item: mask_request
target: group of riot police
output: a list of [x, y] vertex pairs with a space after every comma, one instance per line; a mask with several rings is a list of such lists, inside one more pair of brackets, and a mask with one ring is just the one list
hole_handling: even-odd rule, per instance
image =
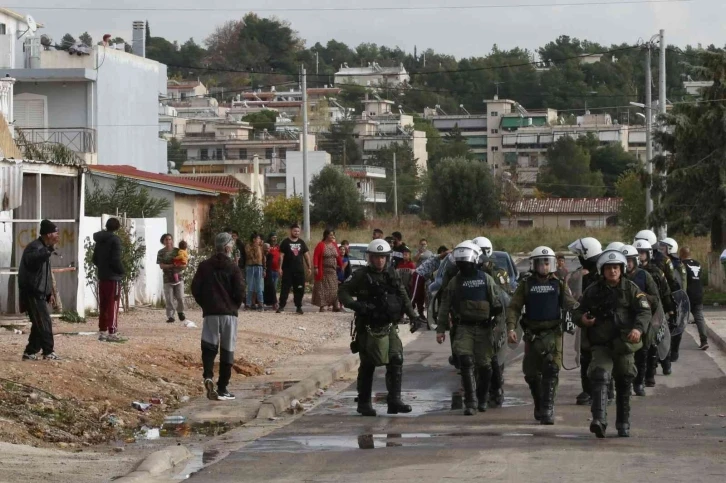
[[[556, 253], [547, 246], [536, 247], [530, 254], [530, 269], [511, 295], [508, 273], [495, 266], [491, 257], [493, 248], [489, 238], [480, 237], [462, 242], [449, 254], [443, 256], [436, 283], [440, 300], [436, 323], [436, 341], [442, 344], [449, 330], [452, 347], [452, 361], [460, 371], [463, 390], [464, 415], [474, 415], [504, 401], [502, 347], [524, 341], [523, 372], [534, 402], [534, 418], [545, 426], [554, 424], [554, 409], [563, 354], [565, 320], [570, 319], [579, 329], [576, 338], [581, 373], [582, 393], [577, 396], [577, 404], [591, 406], [592, 418], [589, 430], [599, 438], [606, 437], [608, 402], [615, 398], [617, 432], [620, 437], [629, 437], [631, 392], [644, 397], [646, 387], [654, 387], [658, 363], [666, 376], [671, 373], [671, 364], [677, 360], [684, 322], [683, 291], [686, 278], [677, 259], [678, 245], [669, 237], [659, 243], [653, 231], [643, 230], [637, 234], [631, 246], [615, 241], [603, 250], [600, 241], [590, 237], [575, 240], [568, 248], [580, 259], [581, 267], [562, 280], [557, 275]], [[374, 367], [386, 366], [388, 414], [407, 413], [413, 409], [401, 400], [403, 352], [398, 323], [404, 313], [412, 322], [412, 331], [422, 322], [417, 316], [395, 270], [389, 264], [391, 248], [386, 241], [378, 239], [368, 245], [368, 265], [352, 274], [339, 288], [340, 301], [356, 313], [352, 333], [351, 351], [359, 353], [361, 361], [357, 381], [357, 412], [364, 416], [376, 416], [371, 400]]]

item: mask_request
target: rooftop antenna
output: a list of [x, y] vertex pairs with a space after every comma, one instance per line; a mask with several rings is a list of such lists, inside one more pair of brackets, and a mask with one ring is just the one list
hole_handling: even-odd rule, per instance
[[504, 84], [504, 82], [500, 81], [495, 81], [494, 84], [496, 88], [495, 100], [498, 100], [499, 98], [499, 85]]
[[26, 33], [30, 32], [30, 36], [32, 36], [37, 29], [38, 28], [37, 24], [31, 15], [27, 15], [25, 20], [28, 27], [24, 32], [18, 32], [17, 34], [17, 38], [19, 39], [25, 35]]

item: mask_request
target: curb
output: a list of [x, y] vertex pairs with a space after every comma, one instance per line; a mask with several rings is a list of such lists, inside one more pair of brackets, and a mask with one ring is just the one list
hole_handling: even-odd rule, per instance
[[712, 343], [718, 347], [722, 351], [726, 354], [726, 341], [715, 331], [706, 323], [706, 329], [708, 336]]
[[192, 453], [183, 445], [171, 446], [155, 452], [146, 457], [133, 472], [115, 480], [115, 482], [122, 483], [135, 483], [150, 482], [154, 476], [156, 476], [171, 469], [175, 466], [192, 456]]
[[256, 419], [267, 419], [278, 416], [289, 408], [291, 403], [295, 399], [303, 399], [308, 397], [315, 393], [318, 388], [329, 385], [339, 377], [357, 368], [359, 364], [359, 356], [356, 354], [351, 354], [342, 358], [329, 366], [320, 369], [308, 377], [298, 382], [287, 389], [265, 400], [260, 407], [257, 414]]
[[[358, 354], [348, 354], [329, 366], [324, 367], [285, 390], [265, 400], [258, 411], [256, 419], [268, 419], [278, 416], [287, 410], [294, 399], [300, 400], [312, 396], [318, 388], [329, 385], [341, 376], [358, 368], [360, 361]], [[422, 331], [412, 334], [406, 329], [400, 336], [404, 348], [410, 342], [426, 331]]]

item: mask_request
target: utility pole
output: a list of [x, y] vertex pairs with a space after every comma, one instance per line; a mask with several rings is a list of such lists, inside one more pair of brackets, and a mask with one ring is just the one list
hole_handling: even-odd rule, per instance
[[648, 184], [646, 188], [646, 220], [649, 218], [653, 210], [653, 203], [651, 195], [652, 182], [651, 179], [653, 173], [652, 162], [653, 155], [652, 150], [652, 95], [651, 50], [652, 44], [648, 43], [647, 45], [646, 66], [645, 64], [646, 72], [645, 112], [646, 118], [646, 171], [649, 177]]
[[[659, 60], [659, 98], [658, 113], [662, 116], [666, 114], [666, 46], [664, 38], [664, 31], [662, 28], [659, 32], [660, 51]], [[657, 233], [660, 239], [667, 237], [667, 223], [662, 226], [657, 227]], [[663, 188], [665, 191], [666, 185], [667, 170], [664, 170], [661, 174], [661, 179]], [[659, 125], [659, 131], [665, 131], [665, 124], [660, 120]], [[661, 145], [659, 149], [659, 154], [664, 155], [665, 153]]]
[[315, 52], [316, 58], [316, 77], [319, 73], [319, 55], [317, 51]]
[[398, 204], [397, 181], [397, 169], [396, 158], [396, 154], [394, 151], [393, 156], [393, 171], [394, 193], [394, 214], [398, 224]]
[[302, 93], [303, 103], [302, 107], [303, 115], [303, 139], [302, 144], [303, 152], [302, 156], [303, 162], [303, 209], [304, 239], [309, 242], [310, 240], [310, 221], [309, 190], [308, 167], [308, 100], [307, 93], [306, 70], [304, 66], [302, 68]]
[[347, 141], [345, 138], [343, 141], [343, 145], [342, 162], [344, 171], [347, 163], [347, 152], [346, 147]]

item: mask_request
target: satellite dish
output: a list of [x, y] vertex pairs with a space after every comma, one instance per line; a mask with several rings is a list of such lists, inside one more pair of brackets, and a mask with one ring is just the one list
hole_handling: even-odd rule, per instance
[[28, 26], [28, 30], [32, 33], [34, 33], [37, 29], [38, 28], [37, 24], [31, 15], [27, 15], [26, 18], [26, 22]]

